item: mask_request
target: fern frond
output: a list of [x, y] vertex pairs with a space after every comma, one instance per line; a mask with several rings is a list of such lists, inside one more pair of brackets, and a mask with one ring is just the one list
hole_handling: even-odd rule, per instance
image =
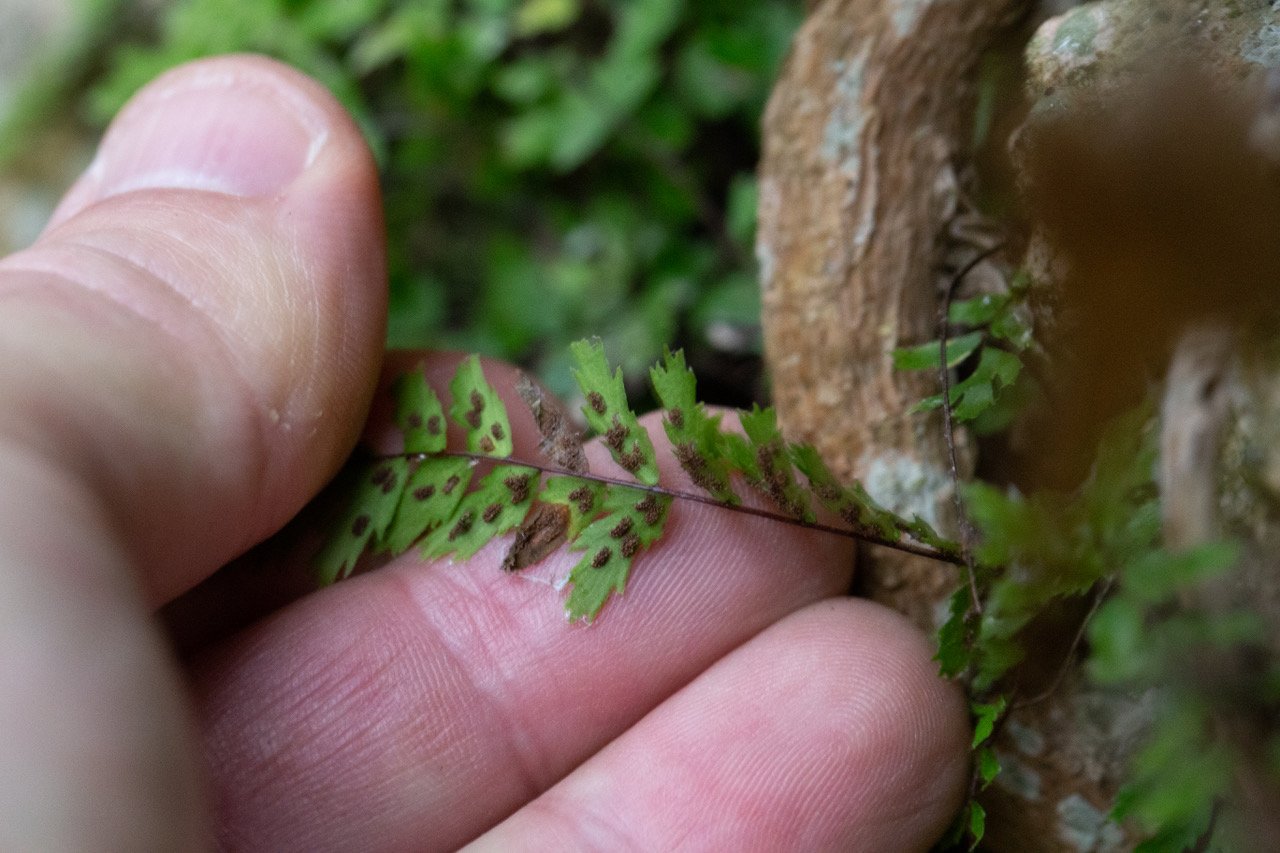
[[[727, 432], [696, 398], [696, 381], [681, 352], [669, 352], [649, 376], [664, 407], [663, 424], [680, 464], [706, 496], [660, 486], [655, 450], [627, 400], [620, 370], [611, 369], [599, 341], [575, 343], [576, 375], [586, 401], [582, 412], [620, 466], [636, 478], [633, 482], [587, 472], [579, 438], [527, 381], [519, 390], [543, 433], [542, 451], [554, 464], [510, 460], [513, 444], [506, 410], [474, 355], [460, 363], [450, 385], [449, 417], [465, 431], [467, 450], [447, 450], [443, 403], [419, 372], [396, 383], [396, 422], [404, 432], [405, 452], [363, 472], [348, 517], [333, 533], [320, 556], [321, 582], [329, 583], [350, 572], [362, 552], [384, 550], [398, 555], [419, 542], [424, 557], [467, 559], [495, 537], [516, 531], [502, 565], [509, 571], [532, 565], [563, 543], [584, 554], [569, 575], [566, 609], [571, 619], [591, 622], [612, 595], [623, 593], [636, 557], [660, 539], [672, 499], [680, 498], [869, 541], [955, 562], [957, 549], [919, 518], [906, 521], [877, 506], [860, 485], [841, 486], [812, 448], [790, 444], [783, 438], [772, 409], [758, 407], [739, 415], [743, 433]], [[770, 499], [781, 513], [742, 505], [732, 479], [737, 476]], [[848, 529], [816, 523], [814, 499], [848, 523]], [[500, 461], [477, 481], [473, 474]]]

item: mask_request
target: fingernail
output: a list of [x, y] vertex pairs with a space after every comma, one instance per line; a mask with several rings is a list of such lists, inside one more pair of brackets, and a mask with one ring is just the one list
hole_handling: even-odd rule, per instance
[[324, 116], [304, 95], [269, 73], [247, 73], [214, 68], [197, 73], [181, 72], [161, 79], [140, 93], [124, 110], [109, 131], [89, 172], [101, 198], [143, 188], [202, 189], [246, 197], [265, 197], [281, 193], [315, 160], [328, 134]]

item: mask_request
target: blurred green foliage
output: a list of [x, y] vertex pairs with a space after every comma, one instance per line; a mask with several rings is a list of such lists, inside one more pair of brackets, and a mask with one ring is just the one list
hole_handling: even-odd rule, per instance
[[752, 251], [759, 116], [803, 6], [789, 0], [453, 0], [345, 0], [180, 0], [167, 8], [154, 39], [114, 48], [86, 103], [94, 122], [104, 123], [138, 87], [175, 64], [214, 52], [255, 51], [279, 58], [322, 80], [357, 117], [380, 163], [385, 196], [391, 274], [390, 346], [448, 346], [511, 358], [529, 365], [557, 391], [571, 391], [567, 343], [588, 334], [601, 337], [629, 375], [639, 378], [667, 344], [684, 344], [694, 355], [718, 348], [748, 355], [758, 349], [758, 295]]

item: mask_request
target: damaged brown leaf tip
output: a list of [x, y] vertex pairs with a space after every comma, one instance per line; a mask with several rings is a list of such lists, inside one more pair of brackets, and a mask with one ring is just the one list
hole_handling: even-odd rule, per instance
[[522, 373], [517, 380], [515, 389], [532, 413], [542, 439], [539, 445], [539, 452], [564, 471], [575, 474], [587, 473], [588, 467], [583, 450], [583, 440], [581, 435], [568, 421], [563, 410], [556, 401], [550, 399], [542, 389]]
[[520, 526], [502, 562], [502, 569], [509, 572], [516, 571], [537, 563], [557, 548], [566, 540], [569, 523], [569, 510], [567, 506], [551, 503], [538, 503]]

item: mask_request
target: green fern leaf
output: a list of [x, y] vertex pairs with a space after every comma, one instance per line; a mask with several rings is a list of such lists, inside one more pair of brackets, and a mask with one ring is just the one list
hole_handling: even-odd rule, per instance
[[[894, 368], [901, 371], [938, 370], [941, 363], [941, 347], [938, 339], [916, 346], [895, 349], [892, 354]], [[979, 332], [973, 332], [947, 340], [947, 368], [954, 368], [976, 351], [983, 342], [983, 334]]]
[[892, 540], [898, 536], [897, 517], [880, 507], [859, 483], [847, 488], [837, 480], [816, 450], [810, 445], [798, 444], [790, 447], [790, 458], [809, 482], [811, 490], [826, 509], [835, 513], [852, 526], [873, 530], [882, 538]]
[[[970, 299], [953, 301], [950, 306], [949, 321], [953, 324], [974, 327], [986, 326], [1005, 314], [1013, 299], [1012, 294], [985, 294]], [[938, 361], [936, 357], [934, 363], [935, 368]]]
[[949, 678], [957, 676], [969, 668], [975, 654], [968, 641], [969, 628], [968, 621], [970, 594], [967, 587], [962, 586], [953, 593], [949, 605], [948, 617], [938, 632], [938, 649], [933, 659], [939, 663], [940, 675]]
[[999, 760], [994, 750], [987, 745], [977, 750], [975, 757], [976, 770], [981, 790], [989, 786], [999, 773], [1001, 768]]
[[453, 517], [470, 483], [473, 469], [469, 460], [449, 457], [425, 458], [412, 473], [403, 492], [392, 523], [385, 536], [385, 547], [394, 554], [403, 553], [424, 535]]
[[970, 801], [969, 806], [969, 817], [968, 821], [969, 827], [970, 844], [969, 851], [975, 850], [981, 842], [985, 833], [985, 821], [986, 815], [984, 807], [976, 801]]
[[[1011, 387], [1021, 374], [1022, 363], [1017, 355], [987, 345], [983, 348], [978, 363], [970, 375], [950, 387], [950, 395], [953, 417], [960, 422], [971, 421], [991, 408], [1000, 393]], [[922, 400], [913, 407], [912, 412], [923, 412], [939, 408], [942, 403], [942, 394], [936, 394]]]
[[902, 529], [917, 542], [934, 548], [943, 553], [957, 554], [962, 549], [959, 543], [944, 537], [935, 530], [931, 525], [918, 515], [913, 515], [911, 522], [902, 525]]
[[540, 472], [534, 469], [517, 465], [499, 465], [480, 480], [476, 490], [465, 495], [450, 518], [426, 536], [421, 549], [425, 558], [439, 558], [451, 554], [457, 559], [468, 559], [495, 537], [511, 531], [520, 525], [532, 503]]
[[362, 553], [368, 548], [379, 544], [392, 521], [407, 479], [408, 463], [403, 457], [376, 461], [362, 469], [355, 494], [343, 519], [333, 530], [317, 558], [317, 572], [321, 585], [328, 585], [349, 573]]
[[664, 352], [664, 363], [651, 369], [650, 376], [653, 387], [665, 410], [663, 425], [678, 460], [694, 484], [721, 502], [733, 505], [741, 502], [730, 484], [730, 467], [723, 455], [719, 416], [709, 417], [702, 403], [697, 401], [695, 376], [685, 363], [683, 351], [672, 352]]
[[571, 620], [593, 621], [610, 596], [623, 593], [634, 558], [660, 538], [670, 502], [668, 497], [621, 486], [612, 486], [605, 489], [601, 510], [604, 514], [590, 522], [571, 543], [571, 548], [586, 552], [568, 578], [572, 588], [566, 604], [566, 611]]
[[404, 437], [404, 452], [409, 453], [438, 453], [446, 448], [446, 427], [444, 414], [439, 398], [428, 384], [423, 371], [412, 371], [401, 376], [394, 385], [393, 393], [396, 403], [395, 421], [402, 430]]
[[784, 513], [807, 522], [816, 520], [807, 492], [795, 480], [791, 453], [778, 427], [774, 409], [756, 406], [749, 412], [741, 412], [738, 417], [747, 437], [732, 433], [722, 434], [721, 443], [725, 456], [733, 466], [744, 474], [749, 484], [772, 500]]
[[995, 701], [988, 703], [971, 702], [971, 711], [975, 718], [974, 731], [971, 742], [971, 748], [977, 748], [989, 740], [995, 729], [996, 723], [1005, 712], [1007, 707], [1007, 698], [1001, 695]]
[[577, 538], [585, 527], [604, 510], [605, 485], [599, 482], [566, 476], [553, 476], [546, 479], [544, 487], [538, 498], [541, 502], [561, 504], [568, 508], [567, 536], [571, 540]]
[[639, 424], [627, 401], [621, 369], [610, 372], [602, 344], [599, 340], [574, 342], [569, 348], [578, 365], [573, 374], [587, 401], [582, 410], [590, 426], [601, 435], [615, 462], [646, 485], [657, 485], [659, 475], [654, 450], [647, 433]]
[[510, 425], [503, 402], [484, 376], [478, 356], [474, 355], [460, 363], [450, 385], [451, 398], [450, 417], [466, 430], [468, 451], [500, 458], [509, 457], [513, 451]]

